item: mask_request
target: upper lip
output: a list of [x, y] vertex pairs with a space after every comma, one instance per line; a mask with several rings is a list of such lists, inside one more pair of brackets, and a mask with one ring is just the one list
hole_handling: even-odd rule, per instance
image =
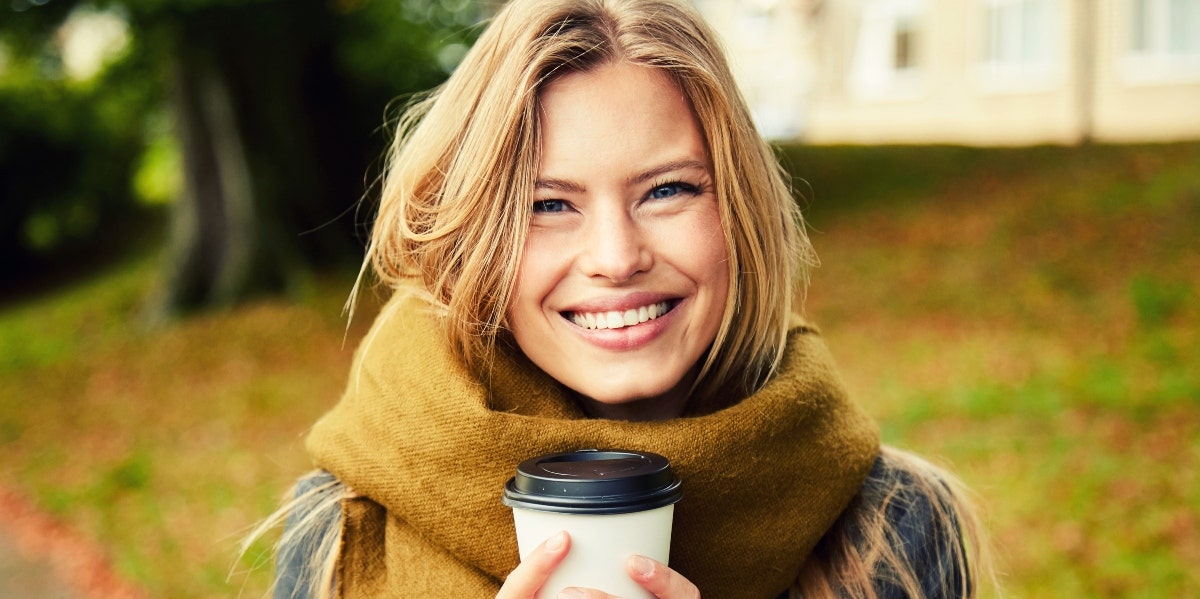
[[665, 301], [677, 299], [679, 296], [664, 293], [650, 292], [637, 292], [618, 296], [592, 298], [571, 304], [559, 312], [578, 313], [596, 313], [614, 311], [625, 311]]

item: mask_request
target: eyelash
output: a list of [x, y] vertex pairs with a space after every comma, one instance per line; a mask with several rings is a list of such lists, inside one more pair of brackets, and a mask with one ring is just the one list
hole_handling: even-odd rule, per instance
[[[673, 180], [657, 183], [653, 186], [647, 194], [647, 199], [664, 199], [675, 196], [680, 193], [684, 193], [692, 195], [698, 195], [701, 191], [699, 186], [680, 180]], [[563, 212], [570, 208], [570, 203], [565, 200], [555, 199], [548, 199], [544, 200], [538, 200], [533, 203], [533, 213], [548, 213]], [[661, 198], [654, 197], [655, 192], [665, 188], [670, 188], [672, 187], [677, 188], [675, 193]], [[551, 209], [551, 206], [555, 206], [560, 209]]]
[[[568, 202], [564, 200], [550, 199], [545, 200], [538, 200], [533, 203], [533, 213], [549, 213], [565, 211], [569, 206]], [[550, 210], [546, 208], [552, 204], [556, 204], [560, 206], [561, 210]]]
[[[686, 193], [692, 195], [696, 195], [700, 193], [700, 188], [696, 185], [680, 180], [673, 180], [655, 184], [646, 195], [652, 199], [654, 193], [662, 188], [671, 187], [677, 187], [677, 193]], [[673, 194], [666, 197], [671, 197], [677, 194]], [[653, 198], [660, 199], [662, 198]]]

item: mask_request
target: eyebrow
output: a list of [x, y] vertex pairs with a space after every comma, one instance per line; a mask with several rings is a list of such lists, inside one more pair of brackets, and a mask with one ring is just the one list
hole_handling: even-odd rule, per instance
[[535, 189], [543, 189], [573, 193], [582, 193], [586, 190], [583, 186], [577, 183], [565, 180], [564, 179], [538, 179], [535, 183]]
[[639, 184], [660, 177], [665, 174], [681, 170], [696, 169], [703, 171], [707, 171], [707, 166], [702, 162], [692, 159], [681, 160], [668, 162], [658, 166], [642, 172], [627, 181], [631, 184]]
[[[707, 172], [707, 167], [705, 163], [692, 159], [683, 160], [671, 161], [641, 172], [627, 179], [627, 184], [636, 185], [660, 177], [668, 173], [682, 170], [695, 169]], [[548, 178], [546, 179], [538, 179], [535, 183], [535, 189], [543, 189], [576, 193], [582, 193], [586, 191], [585, 187], [577, 182], [561, 179]]]

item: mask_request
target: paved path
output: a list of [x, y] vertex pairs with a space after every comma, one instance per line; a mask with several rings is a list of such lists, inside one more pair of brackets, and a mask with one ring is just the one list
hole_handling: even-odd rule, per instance
[[0, 598], [25, 599], [84, 599], [62, 579], [47, 560], [29, 555], [16, 545], [14, 537], [6, 530], [0, 530]]
[[102, 552], [91, 542], [44, 513], [23, 497], [0, 486], [0, 599], [145, 599], [144, 593], [116, 576]]

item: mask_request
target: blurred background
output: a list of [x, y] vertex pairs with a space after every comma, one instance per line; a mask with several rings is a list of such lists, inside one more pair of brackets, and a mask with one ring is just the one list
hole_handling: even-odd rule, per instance
[[[853, 394], [880, 422], [886, 442], [917, 451], [961, 474], [984, 506], [1007, 596], [1020, 597], [1200, 596], [1200, 287], [1200, 0], [695, 0], [722, 37], [748, 102], [791, 176], [822, 263], [804, 294], [808, 316], [820, 324]], [[0, 358], [0, 597], [260, 597], [270, 581], [266, 542], [238, 561], [236, 544], [309, 466], [302, 444], [306, 428], [337, 400], [355, 347], [382, 295], [369, 292], [352, 320], [342, 312], [359, 265], [392, 122], [406, 104], [450, 74], [498, 2], [474, 0], [0, 0]]]

